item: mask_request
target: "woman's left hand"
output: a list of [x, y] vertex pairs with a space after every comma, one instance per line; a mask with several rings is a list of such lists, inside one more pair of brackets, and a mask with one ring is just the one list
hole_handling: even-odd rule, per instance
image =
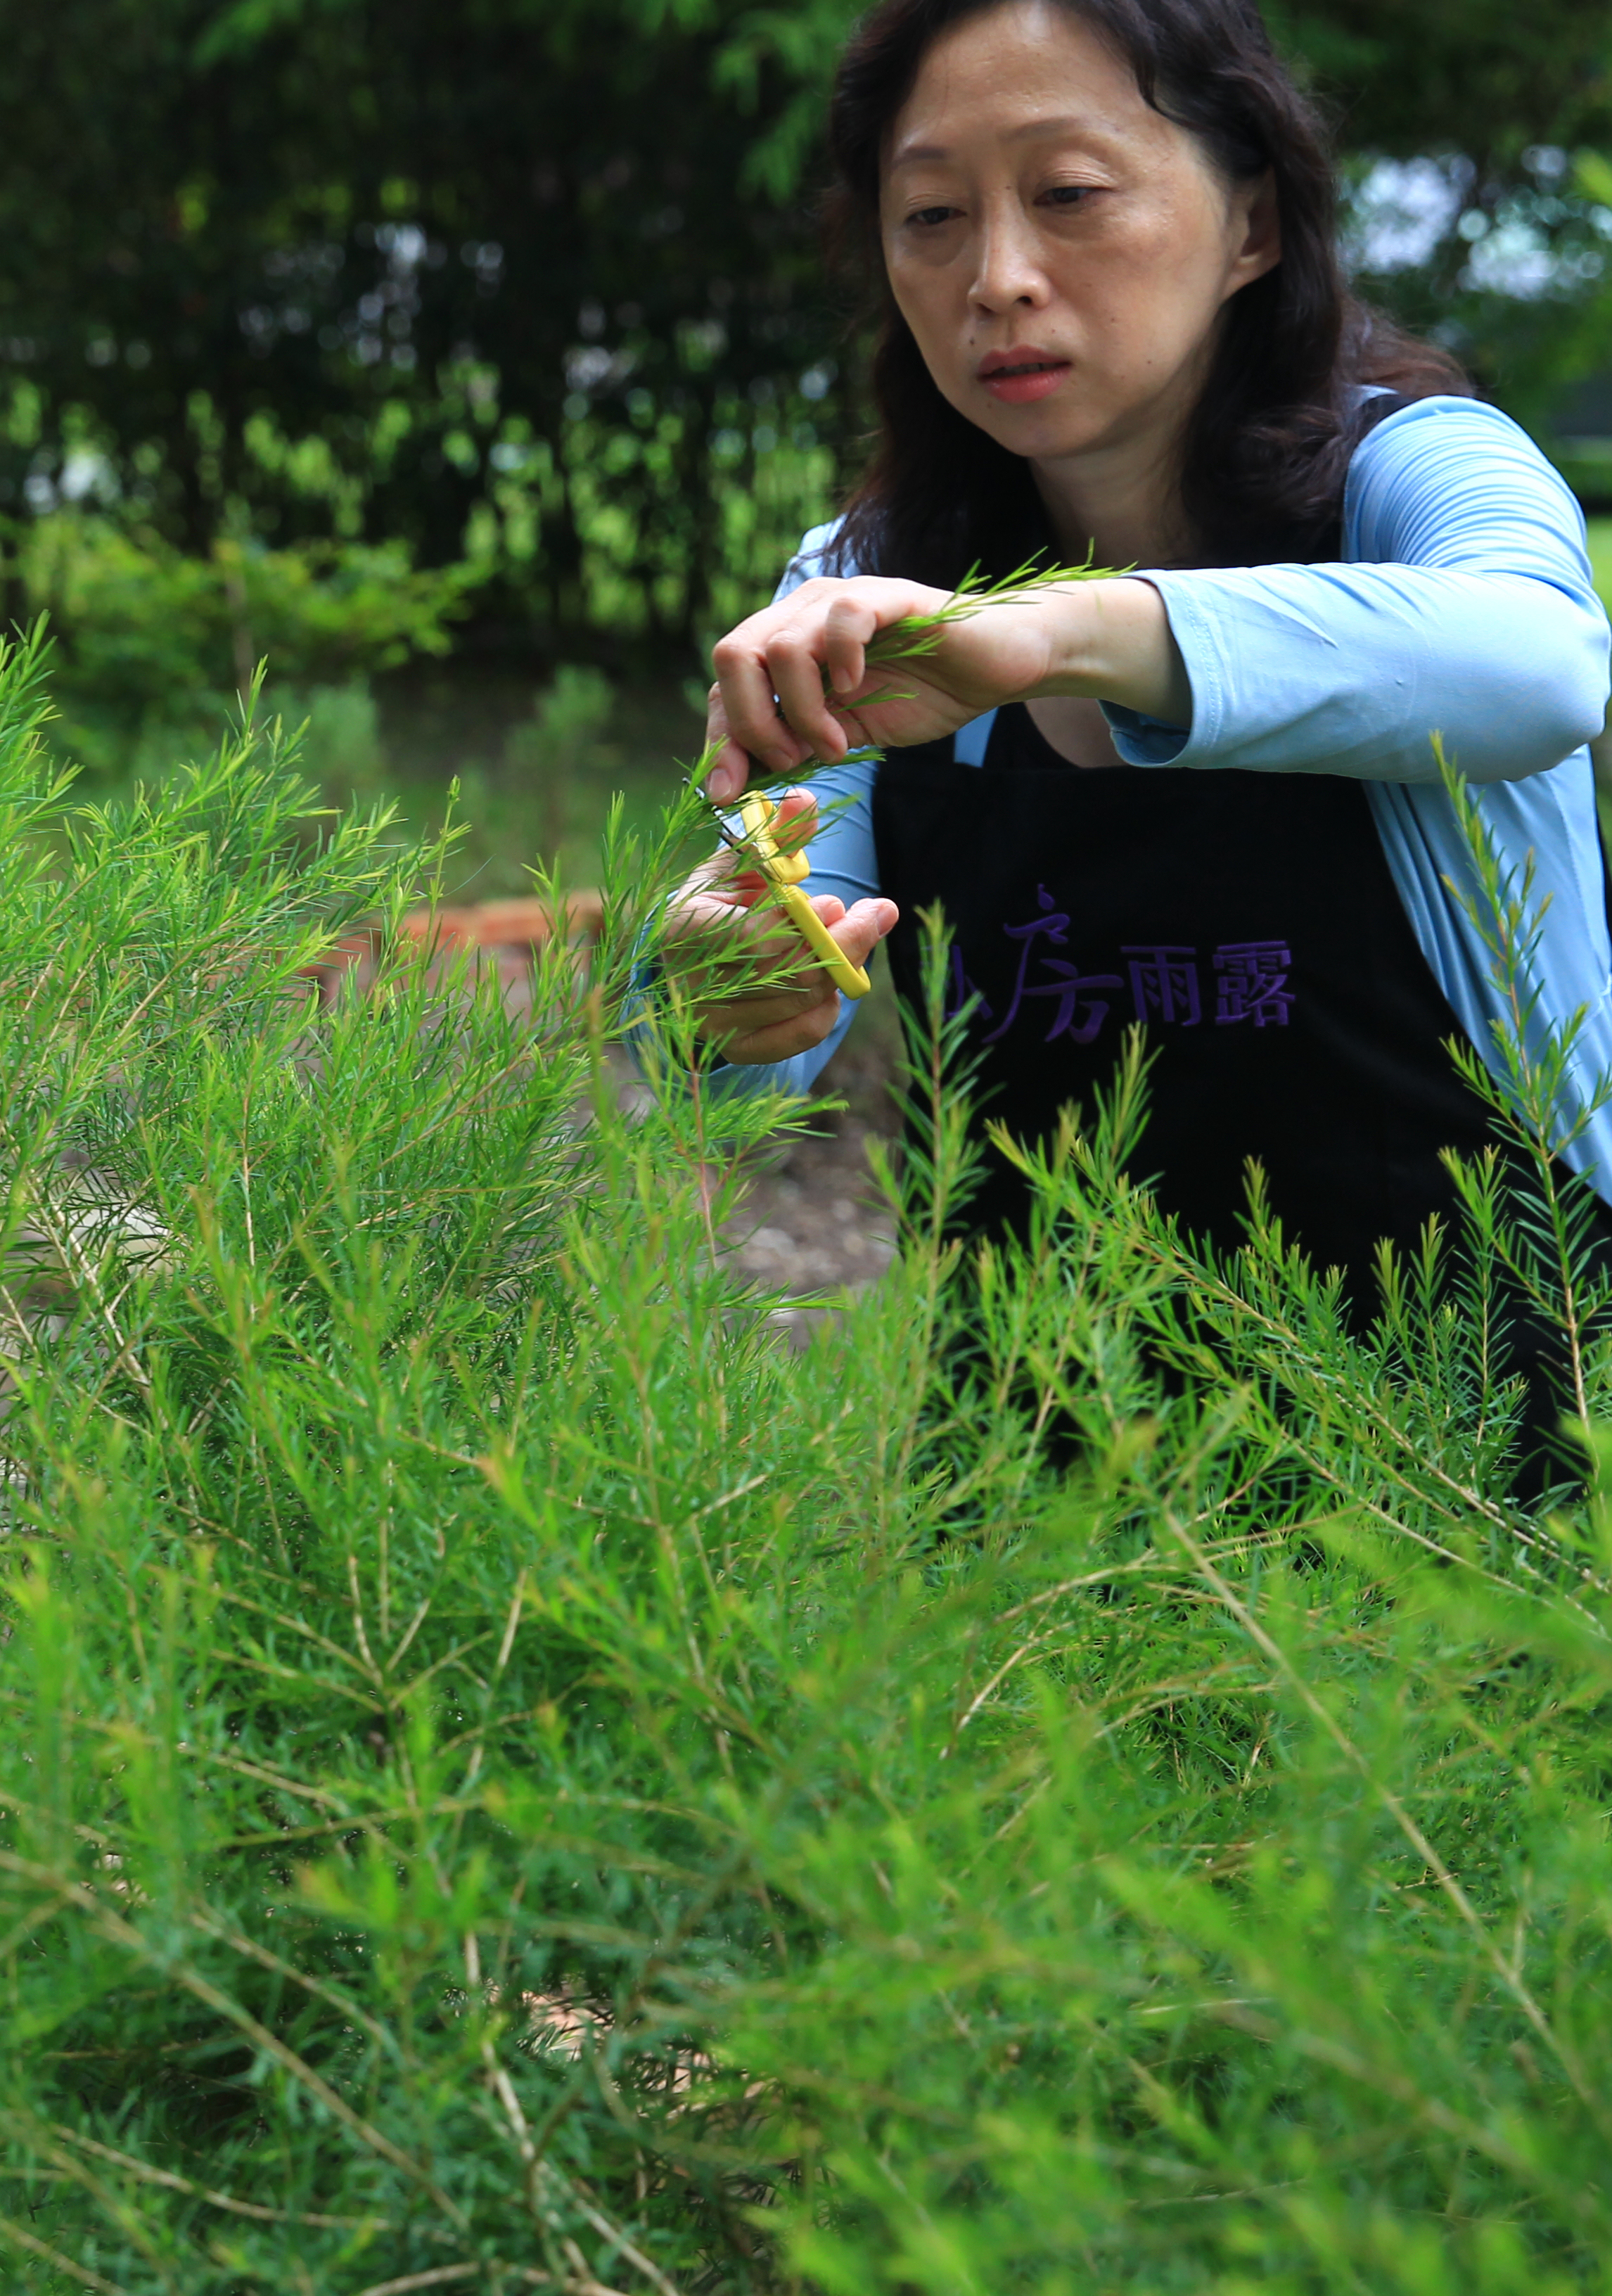
[[1090, 695], [1167, 717], [1173, 706], [1191, 714], [1190, 690], [1161, 597], [1145, 580], [1123, 577], [1052, 586], [995, 601], [982, 600], [937, 628], [933, 651], [892, 662], [869, 665], [867, 651], [880, 634], [909, 617], [932, 617], [952, 602], [951, 593], [883, 578], [816, 578], [737, 627], [714, 650], [717, 678], [710, 695], [707, 740], [721, 746], [705, 784], [711, 798], [725, 803], [743, 790], [752, 761], [786, 776], [814, 758], [833, 763], [856, 747], [904, 746], [939, 738], [1002, 702], [1055, 695]]
[[[832, 980], [790, 922], [779, 915], [761, 874], [739, 865], [733, 852], [724, 848], [687, 878], [670, 906], [660, 955], [665, 972], [678, 976], [692, 1005], [700, 1033], [733, 1064], [773, 1064], [814, 1047], [827, 1038], [840, 1013], [840, 997]], [[877, 944], [899, 921], [896, 903], [876, 897], [858, 901], [849, 909], [833, 895], [815, 895], [811, 905], [849, 964], [864, 967]], [[788, 830], [790, 849], [803, 845], [816, 831], [816, 802], [808, 791], [786, 792], [775, 824]]]

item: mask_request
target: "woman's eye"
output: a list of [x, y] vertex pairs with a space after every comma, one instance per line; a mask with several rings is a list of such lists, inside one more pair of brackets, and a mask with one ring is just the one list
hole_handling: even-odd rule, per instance
[[1059, 207], [1072, 208], [1084, 203], [1092, 196], [1097, 187], [1084, 184], [1069, 184], [1051, 186], [1042, 195], [1049, 203]]
[[945, 224], [961, 211], [945, 205], [932, 205], [911, 212], [906, 218], [907, 225], [924, 228], [933, 228]]

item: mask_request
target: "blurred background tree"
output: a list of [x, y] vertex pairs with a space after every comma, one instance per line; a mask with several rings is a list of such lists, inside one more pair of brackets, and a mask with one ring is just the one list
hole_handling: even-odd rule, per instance
[[[823, 94], [853, 0], [0, 0], [0, 502], [9, 619], [49, 604], [67, 647], [68, 747], [110, 772], [146, 752], [176, 693], [227, 698], [259, 651], [303, 694], [370, 678], [412, 696], [405, 733], [463, 716], [467, 666], [483, 694], [512, 679], [481, 747], [495, 751], [559, 664], [587, 661], [665, 705], [634, 739], [662, 743], [710, 635], [765, 594], [801, 528], [826, 513], [855, 453], [855, 317], [821, 266], [814, 221]], [[1611, 506], [1612, 23], [1603, 0], [1330, 0], [1317, 7], [1272, 0], [1272, 29], [1338, 119], [1352, 258], [1365, 290], [1457, 348], [1488, 390], [1558, 453], [1592, 507]]]
[[11, 396], [0, 492], [8, 511], [73, 501], [119, 505], [193, 554], [238, 532], [279, 547], [316, 538], [401, 542], [426, 566], [472, 559], [483, 572], [474, 623], [488, 642], [611, 632], [687, 657], [731, 576], [750, 571], [747, 545], [769, 494], [751, 460], [786, 444], [785, 526], [826, 492], [833, 458], [813, 456], [820, 429], [839, 447], [826, 357], [834, 342], [803, 203], [741, 191], [751, 135], [720, 81], [728, 23], [687, 21], [643, 0], [471, 0], [450, 10], [406, 0], [382, 10], [342, 0], [245, 0], [223, 10], [192, 0], [68, 0], [49, 14], [9, 5], [0, 72], [3, 365]]

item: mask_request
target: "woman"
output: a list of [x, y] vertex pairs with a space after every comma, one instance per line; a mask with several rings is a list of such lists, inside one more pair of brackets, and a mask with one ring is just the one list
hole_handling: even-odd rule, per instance
[[[811, 851], [818, 911], [855, 961], [887, 937], [897, 986], [915, 990], [921, 907], [944, 906], [992, 1115], [1029, 1135], [1103, 1085], [1133, 1020], [1155, 1055], [1142, 1161], [1193, 1229], [1235, 1241], [1251, 1156], [1264, 1165], [1273, 1207], [1319, 1261], [1367, 1271], [1377, 1237], [1407, 1241], [1452, 1197], [1439, 1151], [1481, 1144], [1484, 1111], [1453, 1071], [1446, 1042], [1464, 1032], [1488, 1059], [1502, 1002], [1481, 937], [1458, 899], [1472, 871], [1429, 737], [1441, 734], [1508, 868], [1537, 864], [1542, 1026], [1585, 1009], [1578, 1086], [1612, 1067], [1611, 953], [1589, 754], [1608, 701], [1608, 640], [1573, 496], [1518, 429], [1469, 396], [1450, 360], [1368, 316], [1344, 291], [1334, 251], [1330, 170], [1316, 124], [1243, 0], [881, 0], [850, 42], [831, 119], [844, 215], [877, 249], [886, 305], [874, 376], [882, 430], [871, 472], [838, 525], [808, 536], [774, 603], [721, 641], [711, 701], [712, 797], [735, 798], [755, 762], [786, 776], [814, 757], [839, 763], [814, 790], [844, 800]], [[708, 1004], [702, 1020], [732, 1083], [808, 1085], [850, 1020], [824, 974], [806, 962], [773, 992]], [[1000, 577], [1035, 552], [1135, 571], [980, 608], [896, 677], [866, 668], [864, 647], [896, 619], [939, 606], [973, 562]], [[684, 889], [685, 931], [755, 897], [712, 868]], [[1612, 1115], [1599, 1117], [1575, 1152], [1594, 1186], [1612, 1195]], [[1012, 1219], [1012, 1177], [999, 1164], [978, 1216]]]

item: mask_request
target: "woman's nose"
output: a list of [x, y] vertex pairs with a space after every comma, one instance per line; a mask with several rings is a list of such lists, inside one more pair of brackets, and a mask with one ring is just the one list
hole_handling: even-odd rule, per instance
[[999, 203], [983, 215], [978, 243], [975, 276], [970, 291], [970, 301], [981, 311], [994, 314], [1027, 303], [1034, 307], [1046, 301], [1047, 287], [1037, 236], [1032, 222], [1016, 199]]

